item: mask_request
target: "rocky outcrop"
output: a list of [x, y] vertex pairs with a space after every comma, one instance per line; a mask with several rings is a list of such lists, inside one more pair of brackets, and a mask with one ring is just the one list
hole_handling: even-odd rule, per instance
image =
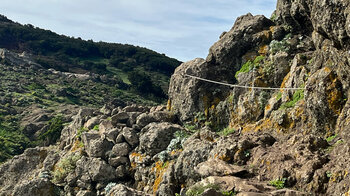
[[276, 15], [276, 19], [277, 23], [282, 24], [288, 25], [296, 31], [301, 31], [308, 34], [313, 32], [321, 35], [322, 39], [328, 39], [332, 41], [336, 46], [341, 47], [347, 47], [349, 43], [348, 41], [350, 35], [348, 26], [350, 21], [348, 17], [349, 13], [349, 2], [345, 1], [338, 0], [334, 1], [308, 1], [302, 0], [293, 2], [286, 0], [279, 0], [277, 4]]
[[[180, 195], [184, 196], [201, 195], [348, 195], [350, 179], [348, 161], [350, 157], [348, 135], [350, 110], [349, 93], [349, 58], [348, 3], [344, 1], [279, 0], [271, 20], [264, 17], [248, 14], [238, 18], [233, 28], [220, 36], [220, 40], [212, 46], [206, 59], [197, 59], [184, 63], [177, 68], [171, 80], [168, 106], [144, 107], [135, 105], [115, 108], [106, 106], [99, 110], [83, 108], [73, 119], [72, 123], [63, 129], [60, 140], [59, 152], [55, 150], [57, 146], [31, 149], [0, 166], [0, 195], [51, 194], [53, 190], [65, 195]], [[231, 88], [191, 78], [187, 75], [223, 82], [234, 83], [245, 88]], [[32, 122], [38, 122], [46, 116], [37, 116]], [[251, 86], [275, 89], [252, 89]]]
[[208, 79], [231, 83], [235, 81], [234, 73], [240, 69], [241, 63], [251, 59], [258, 54], [257, 50], [270, 42], [272, 38], [280, 37], [269, 29], [273, 25], [272, 21], [261, 15], [255, 16], [248, 14], [238, 18], [233, 28], [228, 32], [221, 36], [220, 40], [211, 47], [207, 59], [197, 59], [184, 63], [177, 68], [171, 79], [169, 89], [169, 104], [172, 111], [179, 115], [181, 120], [186, 121], [194, 117], [197, 112], [206, 112], [212, 105], [216, 106], [220, 101], [225, 99], [229, 93], [229, 88], [221, 85], [215, 85], [186, 76], [186, 74]]
[[[348, 137], [347, 124], [349, 80], [349, 57], [348, 2], [342, 1], [311, 1], [301, 0], [295, 1], [279, 0], [270, 21], [260, 16], [254, 16], [248, 15], [238, 18], [233, 28], [228, 32], [221, 35], [219, 41], [212, 46], [206, 59], [197, 59], [182, 64], [176, 71], [172, 78], [169, 90], [169, 105], [168, 109], [178, 114], [183, 122], [202, 126], [206, 124], [213, 130], [220, 130], [224, 127], [233, 128], [244, 134], [248, 134], [252, 132], [267, 132], [273, 135], [266, 147], [247, 142], [244, 148], [233, 142], [218, 143], [213, 150], [219, 152], [219, 157], [224, 157], [226, 161], [242, 165], [250, 164], [254, 165], [258, 164], [258, 170], [264, 172], [258, 175], [260, 179], [278, 179], [286, 178], [287, 186], [299, 187], [303, 190], [317, 194], [348, 194], [347, 187], [341, 190], [339, 186], [330, 185], [327, 180], [347, 183], [349, 177], [338, 169], [343, 163], [333, 148], [339, 149], [347, 157], [347, 152], [343, 151], [348, 144], [344, 142]], [[281, 88], [279, 91], [237, 88], [224, 90], [227, 94], [223, 96], [220, 92], [225, 87], [188, 77], [186, 74], [221, 82], [235, 83], [242, 86], [268, 87]], [[303, 152], [301, 156], [289, 151], [290, 148], [296, 148]], [[267, 157], [269, 153], [276, 154], [281, 151], [285, 152], [281, 156]], [[335, 172], [336, 178], [332, 178], [330, 173], [327, 169]], [[245, 158], [243, 151], [249, 152], [250, 158]], [[300, 139], [300, 134], [308, 135], [304, 139]], [[284, 88], [301, 88], [298, 90], [288, 90]], [[264, 33], [266, 37], [259, 37], [259, 33]], [[223, 70], [229, 73], [216, 74]], [[337, 193], [329, 191], [337, 188]], [[274, 175], [264, 177], [265, 173]], [[244, 37], [239, 36], [244, 32]]]
[[0, 174], [1, 172], [0, 183], [1, 187], [0, 191], [0, 195], [18, 195], [22, 196], [30, 194], [31, 195], [54, 195], [53, 191], [55, 186], [50, 180], [50, 172], [53, 168], [54, 165], [60, 158], [53, 149], [42, 148], [36, 147], [38, 148], [31, 148], [26, 150], [22, 155], [16, 156], [11, 160], [5, 163], [0, 166]]
[[24, 67], [30, 67], [36, 70], [40, 68], [42, 68], [41, 65], [38, 64], [33, 61], [25, 52], [21, 54], [17, 54], [9, 51], [6, 49], [0, 49], [0, 59], [1, 57], [2, 61], [6, 61], [6, 62], [11, 64], [12, 65], [18, 65]]

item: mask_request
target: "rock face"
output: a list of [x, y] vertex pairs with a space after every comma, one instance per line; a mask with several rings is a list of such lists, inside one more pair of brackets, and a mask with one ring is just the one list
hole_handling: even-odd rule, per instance
[[59, 158], [58, 154], [51, 150], [44, 148], [31, 148], [33, 149], [28, 149], [21, 155], [15, 157], [11, 160], [5, 163], [0, 166], [0, 171], [1, 175], [0, 182], [2, 188], [0, 190], [0, 195], [54, 195], [53, 189], [55, 185], [49, 181], [49, 171], [52, 170], [55, 163]]
[[233, 28], [221, 37], [220, 40], [211, 47], [207, 59], [197, 59], [184, 63], [177, 68], [171, 79], [169, 89], [169, 97], [171, 105], [171, 109], [180, 116], [180, 119], [185, 121], [194, 116], [196, 112], [205, 110], [209, 108], [213, 105], [216, 105], [228, 95], [229, 88], [221, 85], [214, 85], [186, 76], [186, 74], [209, 79], [231, 83], [235, 81], [234, 73], [240, 69], [241, 63], [248, 60], [258, 53], [253, 51], [269, 43], [272, 38], [272, 34], [268, 29], [273, 25], [272, 21], [261, 15], [255, 16], [248, 14], [238, 18]]
[[[121, 108], [104, 107], [100, 110], [82, 108], [70, 124], [63, 129], [58, 146], [29, 149], [0, 166], [0, 195], [151, 195], [168, 196], [178, 194], [182, 196], [237, 195], [246, 196], [263, 195], [349, 195], [350, 174], [349, 123], [350, 108], [349, 29], [349, 2], [338, 0], [331, 1], [301, 0], [278, 0], [277, 9], [270, 19], [249, 14], [239, 17], [230, 31], [222, 34], [219, 41], [212, 46], [206, 59], [197, 59], [184, 63], [177, 68], [170, 82], [168, 106], [145, 107], [132, 105]], [[234, 83], [245, 88], [233, 88], [198, 80], [187, 75], [196, 76], [215, 81]], [[47, 116], [43, 114], [31, 119], [25, 131], [30, 131], [31, 124], [38, 126]], [[259, 89], [250, 87], [272, 87], [277, 89]]]
[[5, 49], [0, 49], [0, 58], [4, 60], [5, 60], [13, 65], [19, 65], [24, 67], [28, 67], [31, 66], [36, 68], [37, 69], [42, 67], [38, 64], [34, 62], [24, 53], [20, 55], [13, 53]]

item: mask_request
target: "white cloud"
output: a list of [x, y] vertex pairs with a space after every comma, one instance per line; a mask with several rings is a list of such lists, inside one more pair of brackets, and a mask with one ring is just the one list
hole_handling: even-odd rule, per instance
[[199, 57], [205, 58], [209, 48], [218, 38], [222, 31], [226, 31], [230, 29], [237, 17], [248, 12], [255, 14], [263, 14], [269, 16], [275, 8], [275, 0], [233, 0], [229, 1], [225, 0], [174, 0], [170, 1], [156, 0], [79, 0], [2, 0], [1, 4], [0, 12], [12, 19], [21, 23], [29, 23], [42, 28], [49, 29], [58, 33], [66, 35], [99, 41], [126, 43], [138, 45], [146, 47], [179, 59], [184, 61]]

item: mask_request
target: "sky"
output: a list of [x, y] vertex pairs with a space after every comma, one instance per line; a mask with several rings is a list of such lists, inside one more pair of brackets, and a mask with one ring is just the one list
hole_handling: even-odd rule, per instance
[[181, 61], [187, 61], [198, 57], [202, 58], [206, 58], [209, 49], [219, 38], [220, 34], [224, 31], [229, 31], [232, 27], [236, 18], [249, 12], [255, 15], [264, 14], [267, 18], [271, 15], [276, 6], [277, 0], [1, 0], [0, 14], [7, 16], [11, 20], [24, 24], [31, 24], [35, 26], [69, 36], [78, 37], [87, 40], [101, 41], [117, 43], [130, 44], [148, 48], [171, 57], [176, 58]]

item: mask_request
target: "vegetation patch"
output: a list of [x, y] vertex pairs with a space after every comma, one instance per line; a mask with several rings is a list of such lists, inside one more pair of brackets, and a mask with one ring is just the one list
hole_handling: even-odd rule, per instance
[[52, 174], [53, 178], [52, 181], [56, 183], [60, 183], [61, 182], [66, 178], [68, 174], [73, 172], [74, 171], [76, 167], [76, 163], [81, 157], [81, 155], [79, 154], [72, 154], [63, 159], [60, 160], [55, 166], [54, 170]]
[[269, 182], [269, 185], [276, 187], [277, 189], [281, 189], [285, 188], [286, 178], [282, 178], [280, 179], [276, 179]]
[[276, 101], [279, 101], [282, 97], [282, 92], [278, 92], [277, 96], [276, 97]]
[[31, 145], [30, 142], [29, 138], [25, 135], [24, 135], [18, 125], [19, 117], [16, 115], [7, 115], [7, 111], [8, 107], [9, 106], [5, 105], [3, 113], [0, 113], [0, 163], [1, 163], [14, 156], [15, 155], [23, 153], [25, 149]]
[[183, 131], [178, 131], [174, 133], [174, 137], [170, 142], [167, 148], [163, 151], [158, 154], [159, 159], [163, 162], [166, 162], [168, 159], [169, 161], [169, 155], [176, 154], [176, 152], [181, 152], [180, 149], [183, 149], [183, 144], [187, 139], [190, 135], [187, 132]]
[[93, 128], [93, 130], [98, 131], [99, 131], [99, 125], [95, 125]]
[[222, 195], [225, 196], [235, 196], [237, 193], [234, 191], [221, 191]]
[[238, 74], [242, 73], [246, 73], [253, 69], [254, 68], [258, 67], [260, 64], [262, 60], [264, 60], [265, 57], [263, 56], [257, 56], [253, 61], [249, 60], [247, 62], [243, 64], [240, 70], [235, 73], [235, 78], [238, 79]]
[[42, 134], [38, 137], [39, 141], [44, 142], [48, 144], [52, 144], [54, 143], [60, 138], [62, 129], [63, 129], [63, 123], [62, 116], [59, 115], [53, 118], [48, 122], [49, 126], [48, 130], [44, 133]]
[[77, 132], [76, 137], [80, 139], [81, 139], [81, 137], [84, 132], [88, 132], [90, 130], [86, 129], [88, 128], [82, 127], [81, 128], [77, 130]]
[[217, 133], [221, 136], [227, 136], [235, 132], [235, 129], [228, 127], [219, 132]]
[[294, 107], [296, 103], [304, 98], [304, 90], [302, 89], [298, 90], [293, 94], [292, 100], [288, 101], [290, 102], [283, 103], [280, 107], [280, 109], [285, 109]]
[[0, 128], [0, 163], [1, 163], [11, 158], [15, 155], [23, 153], [23, 152], [27, 146], [31, 145], [29, 140], [26, 136], [21, 133], [17, 131], [12, 132]]
[[331, 136], [327, 138], [326, 137], [326, 141], [329, 143], [333, 141], [338, 135], [336, 134]]
[[184, 127], [188, 130], [192, 132], [195, 132], [199, 130], [197, 126], [193, 124], [185, 124]]
[[280, 41], [274, 40], [272, 40], [269, 46], [270, 48], [270, 53], [275, 54], [279, 52], [288, 52], [290, 49], [290, 45], [288, 41], [291, 37], [291, 34], [288, 34], [287, 36]]
[[187, 189], [186, 196], [198, 196], [202, 194], [205, 190], [209, 189], [213, 189], [219, 192], [224, 196], [235, 196], [236, 194], [236, 192], [232, 190], [228, 191], [224, 190], [221, 190], [219, 185], [215, 184], [211, 184], [205, 185], [198, 184], [193, 186], [188, 190]]

